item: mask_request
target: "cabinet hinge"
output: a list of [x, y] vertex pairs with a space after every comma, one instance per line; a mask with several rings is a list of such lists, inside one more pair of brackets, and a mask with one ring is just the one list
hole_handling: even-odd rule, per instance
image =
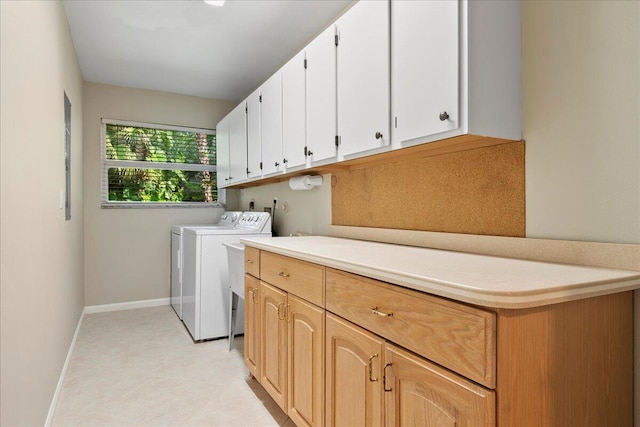
[[262, 100], [262, 95], [259, 95], [259, 101], [261, 104]]
[[248, 106], [245, 106], [245, 112], [247, 115], [248, 111]]
[[307, 59], [304, 59], [304, 69], [307, 69]]
[[250, 173], [249, 169], [247, 167], [246, 170], [247, 175], [251, 174]]
[[338, 147], [340, 143], [339, 138], [339, 137], [337, 134], [335, 137], [335, 146]]
[[304, 156], [307, 157], [308, 155], [308, 147], [305, 146], [304, 149]]
[[396, 115], [395, 120], [395, 124], [394, 126], [397, 130], [398, 124], [398, 120]]
[[339, 44], [339, 35], [336, 34], [335, 37], [335, 46], [338, 46]]
[[259, 165], [260, 169], [261, 171], [263, 168], [263, 164], [261, 161]]

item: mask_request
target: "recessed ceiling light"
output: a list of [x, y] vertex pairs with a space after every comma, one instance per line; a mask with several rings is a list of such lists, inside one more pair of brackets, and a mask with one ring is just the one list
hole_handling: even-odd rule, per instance
[[223, 6], [225, 2], [225, 0], [204, 0], [204, 2], [210, 5], [217, 6]]

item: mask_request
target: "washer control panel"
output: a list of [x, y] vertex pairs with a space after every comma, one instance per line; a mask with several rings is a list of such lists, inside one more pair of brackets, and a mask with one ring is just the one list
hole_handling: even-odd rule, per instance
[[254, 232], [270, 231], [271, 225], [271, 215], [267, 212], [244, 212], [237, 221], [234, 226], [234, 228], [239, 229], [250, 230]]

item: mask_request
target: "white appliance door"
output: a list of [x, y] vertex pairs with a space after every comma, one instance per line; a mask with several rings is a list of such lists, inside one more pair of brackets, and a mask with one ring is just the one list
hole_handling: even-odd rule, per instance
[[180, 319], [182, 319], [182, 302], [181, 275], [181, 262], [180, 258], [181, 250], [180, 246], [181, 234], [172, 232], [171, 235], [171, 298], [171, 304], [174, 310]]
[[200, 249], [201, 241], [195, 234], [183, 232], [182, 239], [183, 246], [182, 253], [182, 309], [183, 321], [195, 341], [202, 339], [200, 335], [200, 284], [201, 277], [200, 270], [200, 261], [201, 253]]

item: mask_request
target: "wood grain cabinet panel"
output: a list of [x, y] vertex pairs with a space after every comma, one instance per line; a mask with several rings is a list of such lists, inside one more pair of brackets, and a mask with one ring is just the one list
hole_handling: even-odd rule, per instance
[[286, 412], [287, 404], [287, 326], [285, 319], [286, 293], [261, 281], [260, 287], [261, 337], [260, 345], [261, 351], [260, 383], [282, 409]]
[[261, 335], [260, 328], [260, 285], [259, 280], [250, 275], [245, 274], [244, 300], [245, 304], [244, 329], [244, 358], [245, 364], [249, 370], [251, 375], [259, 381], [260, 379], [260, 339]]
[[260, 270], [260, 276], [262, 280], [271, 284], [283, 290], [294, 294], [316, 305], [324, 307], [324, 267], [314, 264], [283, 256], [264, 251], [261, 253]]
[[334, 315], [326, 313], [326, 426], [371, 426], [383, 426], [382, 397], [382, 364], [384, 340]]
[[326, 279], [326, 309], [385, 338], [490, 388], [495, 388], [495, 353], [496, 349], [495, 314], [490, 312], [373, 280], [327, 268]]
[[428, 361], [418, 357], [392, 344], [385, 343], [385, 362], [384, 377], [386, 426], [423, 426], [427, 427], [456, 426], [495, 426], [495, 393]]
[[499, 426], [631, 426], [633, 421], [633, 298], [631, 291], [542, 307], [514, 310], [498, 310], [498, 394], [497, 417]]
[[288, 416], [299, 426], [324, 426], [324, 420], [324, 320], [324, 310], [299, 298], [289, 294], [287, 307], [288, 339], [288, 376], [289, 380], [288, 389]]
[[260, 278], [260, 250], [249, 246], [245, 246], [245, 250], [244, 254], [245, 258], [245, 272], [257, 278]]

